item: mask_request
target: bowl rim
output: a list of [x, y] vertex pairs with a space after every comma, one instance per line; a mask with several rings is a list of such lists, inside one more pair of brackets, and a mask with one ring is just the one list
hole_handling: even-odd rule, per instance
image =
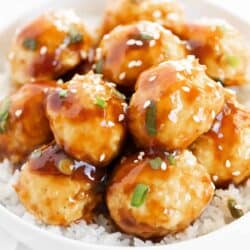
[[[12, 212], [0, 203], [0, 213], [9, 218], [14, 223], [16, 223], [26, 230], [31, 232], [31, 231], [41, 235], [45, 237], [49, 240], [58, 241], [62, 241], [70, 247], [74, 248], [74, 246], [80, 248], [84, 249], [86, 248], [93, 249], [93, 247], [100, 248], [104, 250], [132, 250], [130, 249], [139, 250], [145, 249], [154, 250], [161, 250], [166, 249], [172, 250], [180, 249], [190, 244], [194, 247], [199, 244], [213, 240], [216, 240], [219, 236], [227, 234], [229, 231], [236, 230], [242, 227], [248, 221], [250, 221], [250, 212], [248, 212], [242, 217], [224, 226], [209, 233], [195, 238], [189, 239], [182, 241], [164, 245], [144, 246], [126, 246], [108, 245], [96, 244], [77, 240], [69, 238], [65, 236], [53, 233], [28, 222]], [[15, 18], [4, 26], [0, 28], [0, 35], [7, 31], [14, 26], [21, 20], [30, 13], [35, 11], [40, 12], [39, 9], [44, 9], [49, 7], [52, 2], [48, 0], [46, 0], [41, 4], [32, 10], [30, 9], [21, 13], [22, 14]], [[223, 11], [225, 12], [233, 18], [236, 18], [237, 20], [250, 26], [250, 20], [244, 18], [232, 10], [227, 8], [219, 3], [217, 3], [213, 0], [195, 0], [200, 2], [200, 4], [204, 4]], [[4, 230], [6, 230], [5, 227], [0, 224], [0, 227]], [[56, 0], [52, 1], [56, 3]]]

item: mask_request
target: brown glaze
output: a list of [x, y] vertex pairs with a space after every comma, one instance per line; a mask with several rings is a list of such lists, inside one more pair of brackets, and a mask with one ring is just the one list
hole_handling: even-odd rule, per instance
[[[195, 161], [190, 165], [189, 161], [191, 156], [183, 156], [188, 153], [183, 151], [173, 152], [174, 161], [169, 161], [168, 153], [157, 149], [157, 151], [141, 152], [121, 160], [114, 171], [107, 189], [107, 204], [112, 218], [120, 230], [140, 237], [144, 239], [156, 239], [164, 236], [170, 233], [178, 232], [184, 229], [194, 220], [199, 216], [201, 212], [211, 199], [213, 194], [213, 186], [210, 178], [205, 169]], [[144, 184], [149, 188], [144, 202], [137, 207], [131, 205], [131, 200], [135, 189], [138, 184]], [[160, 157], [165, 166], [160, 165], [157, 169], [152, 167], [150, 161], [157, 157]], [[189, 199], [184, 198], [188, 195]]]
[[[221, 86], [210, 79], [205, 73], [204, 69], [194, 58], [188, 57], [188, 59], [177, 61], [171, 61], [164, 63], [143, 72], [138, 79], [136, 86], [136, 91], [131, 99], [128, 112], [128, 123], [130, 130], [134, 137], [137, 144], [142, 148], [155, 147], [166, 148], [170, 150], [179, 149], [185, 149], [202, 134], [210, 129], [214, 119], [211, 114], [215, 112], [214, 116], [220, 111], [223, 105], [223, 90]], [[154, 101], [156, 108], [156, 134], [152, 136], [147, 133], [147, 122], [146, 118], [147, 110], [147, 103]], [[198, 116], [201, 109], [203, 115]], [[197, 117], [202, 117], [202, 120], [197, 120]], [[189, 124], [188, 129], [185, 125]]]
[[38, 81], [24, 85], [15, 93], [10, 96], [10, 104], [6, 130], [0, 135], [0, 158], [2, 159], [6, 158], [10, 159], [12, 163], [17, 164], [23, 163], [28, 155], [35, 149], [40, 146], [51, 141], [53, 138], [45, 112], [45, 102], [47, 94], [49, 91], [57, 86], [56, 82], [52, 81]]
[[[88, 52], [92, 45], [92, 39], [78, 17], [68, 11], [61, 11], [56, 12], [47, 12], [31, 22], [20, 31], [14, 41], [11, 52], [12, 56], [11, 62], [13, 79], [16, 83], [23, 83], [28, 80], [33, 79], [55, 79], [61, 76], [78, 65], [88, 57]], [[25, 39], [31, 39], [35, 44], [34, 48], [28, 48], [24, 46]], [[75, 35], [79, 35], [82, 38], [71, 43], [69, 39]]]
[[96, 61], [102, 60], [103, 63], [102, 68], [102, 72], [105, 78], [127, 88], [133, 88], [138, 77], [143, 71], [166, 60], [184, 58], [186, 55], [186, 48], [182, 42], [170, 32], [164, 29], [160, 25], [146, 21], [124, 26], [119, 26], [112, 31], [111, 33], [104, 37], [99, 46], [101, 57], [98, 52]]
[[[106, 172], [104, 168], [98, 168], [85, 162], [75, 160], [67, 154], [57, 145], [53, 143], [49, 145], [42, 148], [37, 151], [30, 156], [29, 162], [31, 170], [38, 173], [42, 175], [65, 175], [60, 171], [58, 167], [61, 160], [68, 159], [72, 161], [73, 167], [72, 172], [70, 176], [73, 179], [83, 179], [92, 182], [100, 183], [104, 182], [105, 178]], [[36, 154], [40, 154], [36, 157], [34, 155]]]

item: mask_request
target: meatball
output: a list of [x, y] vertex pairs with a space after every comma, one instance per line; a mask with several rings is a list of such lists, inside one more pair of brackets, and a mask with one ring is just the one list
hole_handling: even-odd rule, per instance
[[224, 94], [222, 86], [218, 83], [210, 79], [205, 73], [204, 69], [193, 56], [189, 56], [187, 59], [165, 62], [160, 65], [142, 73], [139, 78], [136, 85], [136, 91], [132, 97], [130, 102], [128, 116], [128, 124], [131, 132], [134, 137], [137, 144], [142, 148], [157, 147], [170, 150], [179, 149], [184, 149], [196, 140], [201, 135], [209, 130], [213, 123], [216, 114], [220, 112], [224, 102]]
[[71, 11], [58, 11], [56, 12], [49, 12], [42, 15], [26, 26], [17, 34], [13, 42], [9, 58], [10, 58], [12, 80], [17, 83], [22, 84], [34, 79], [41, 80], [54, 79], [62, 75], [79, 64], [83, 60], [87, 59], [87, 54], [92, 44], [92, 39], [78, 17]]
[[36, 218], [49, 225], [56, 225], [67, 226], [76, 220], [83, 219], [88, 222], [93, 221], [94, 210], [101, 200], [101, 194], [98, 190], [98, 187], [101, 183], [104, 173], [98, 172], [95, 167], [85, 163], [74, 160], [55, 144], [51, 144], [33, 152], [29, 159], [22, 168], [19, 179], [15, 187], [18, 196], [21, 202], [29, 212], [33, 214]]
[[179, 232], [187, 227], [196, 219], [197, 219], [213, 197], [214, 187], [209, 175], [204, 167], [196, 162], [196, 158], [188, 151], [182, 151], [171, 153], [158, 153], [148, 154], [142, 151], [138, 154], [122, 160], [115, 170], [108, 186], [106, 200], [112, 218], [118, 227], [123, 231], [130, 234], [138, 236], [144, 239], [148, 239], [162, 237], [168, 234]]
[[200, 163], [206, 167], [216, 185], [222, 188], [232, 182], [236, 184], [240, 184], [247, 178], [250, 176], [250, 112], [248, 111], [236, 101], [235, 96], [228, 92], [226, 94], [226, 101], [224, 106], [221, 111], [217, 116], [211, 130], [197, 139], [191, 148], [193, 152], [197, 157]]
[[126, 128], [125, 123], [127, 105], [122, 94], [115, 89], [112, 83], [105, 82], [101, 79], [101, 75], [93, 74], [92, 72], [84, 76], [77, 75], [70, 81], [62, 86], [62, 89], [55, 90], [48, 96], [47, 103], [47, 113], [53, 133], [58, 144], [63, 147], [66, 152], [76, 158], [97, 166], [106, 166], [116, 157], [119, 152], [125, 136]]
[[248, 70], [249, 62], [249, 50], [243, 38], [236, 29], [224, 21], [211, 19], [202, 19], [195, 23], [187, 24], [181, 37], [189, 42], [191, 53], [199, 58], [201, 64], [207, 65], [207, 74], [214, 79], [222, 81], [226, 85], [238, 85], [245, 84], [249, 79], [249, 74]]
[[27, 84], [21, 87], [17, 92], [1, 101], [0, 106], [0, 160], [7, 158], [14, 164], [22, 163], [33, 150], [39, 146], [49, 142], [53, 139], [52, 133], [49, 124], [45, 111], [45, 101], [48, 89], [56, 87], [56, 82], [36, 82], [38, 83]]
[[154, 65], [157, 65], [162, 62], [167, 60], [184, 58], [187, 54], [185, 43], [178, 40], [180, 39], [158, 24], [146, 21], [124, 26], [120, 26], [116, 28], [110, 33], [103, 38], [97, 51], [96, 60], [97, 60], [96, 67], [96, 71], [103, 74], [105, 78], [122, 86], [133, 88], [136, 81], [140, 73]]
[[178, 2], [171, 0], [163, 0], [159, 1], [151, 0], [119, 0], [115, 1], [110, 1], [110, 3], [107, 7], [104, 16], [101, 32], [103, 35], [111, 31], [115, 27], [121, 24], [129, 24], [137, 21], [146, 20], [158, 23], [178, 34], [181, 32], [184, 22], [184, 13], [182, 8]]

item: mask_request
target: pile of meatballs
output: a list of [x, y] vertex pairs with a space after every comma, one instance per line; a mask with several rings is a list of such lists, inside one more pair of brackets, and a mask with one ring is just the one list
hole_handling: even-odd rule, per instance
[[[73, 11], [50, 11], [38, 17], [21, 29], [14, 37], [9, 56], [13, 86], [13, 92], [0, 102], [0, 160], [8, 159], [21, 172], [14, 189], [24, 207], [38, 219], [49, 225], [67, 226], [82, 219], [92, 224], [99, 212], [110, 218], [118, 230], [145, 239], [157, 239], [183, 230], [199, 217], [213, 197], [215, 188], [226, 188], [230, 183], [241, 184], [250, 176], [250, 112], [237, 101], [236, 95], [226, 87], [247, 84], [249, 59], [247, 45], [237, 30], [225, 21], [215, 19], [187, 20], [179, 3], [173, 0], [115, 0], [106, 7], [102, 23], [94, 37]], [[228, 204], [235, 217], [240, 217], [243, 213], [235, 201], [230, 200]]]

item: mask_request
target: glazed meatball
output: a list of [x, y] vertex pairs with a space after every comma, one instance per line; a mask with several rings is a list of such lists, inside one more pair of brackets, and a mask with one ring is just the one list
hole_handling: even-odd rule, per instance
[[197, 157], [200, 163], [206, 167], [216, 185], [220, 187], [223, 187], [232, 182], [238, 185], [250, 176], [250, 113], [242, 106], [237, 102], [235, 96], [228, 92], [227, 91], [225, 105], [221, 111], [217, 116], [211, 130], [207, 133], [198, 138], [191, 148], [193, 152]]
[[10, 54], [11, 72], [12, 78], [14, 82], [21, 84], [34, 79], [41, 80], [54, 79], [62, 75], [79, 64], [83, 60], [87, 59], [87, 54], [92, 44], [92, 40], [90, 36], [79, 18], [71, 11], [59, 11], [55, 12], [49, 12], [42, 15], [26, 26], [17, 34], [13, 42]]
[[44, 147], [33, 152], [29, 159], [22, 168], [19, 179], [15, 187], [16, 191], [21, 202], [29, 212], [33, 214], [36, 218], [49, 225], [56, 225], [67, 226], [76, 220], [83, 219], [88, 222], [93, 221], [94, 210], [101, 200], [101, 195], [98, 191], [97, 193], [98, 187], [101, 183], [104, 173], [98, 173], [95, 167], [85, 163], [74, 160], [55, 144], [52, 144], [47, 147]]
[[214, 79], [222, 81], [226, 85], [238, 85], [245, 84], [249, 79], [249, 74], [248, 70], [249, 64], [249, 50], [244, 40], [237, 30], [226, 22], [221, 20], [203, 19], [194, 23], [186, 25], [182, 38], [188, 40], [192, 54], [196, 55], [199, 59], [201, 64], [207, 65], [207, 74]]
[[56, 82], [36, 82], [38, 83], [27, 84], [20, 88], [17, 92], [1, 101], [0, 106], [0, 159], [8, 158], [13, 164], [17, 164], [22, 163], [31, 152], [39, 146], [51, 141], [53, 137], [45, 111], [45, 101], [48, 90], [56, 86]]
[[97, 56], [96, 71], [103, 74], [105, 78], [122, 86], [133, 88], [136, 81], [140, 73], [154, 65], [157, 65], [162, 62], [167, 60], [184, 58], [187, 53], [185, 44], [179, 40], [180, 39], [158, 24], [149, 22], [140, 22], [138, 23], [124, 26], [120, 26], [116, 28], [110, 33], [103, 38], [97, 51]]
[[127, 105], [122, 94], [115, 89], [112, 83], [105, 82], [101, 79], [101, 75], [93, 74], [92, 72], [84, 76], [77, 75], [73, 79], [63, 86], [65, 88], [56, 90], [50, 94], [47, 100], [47, 113], [53, 133], [58, 144], [64, 148], [66, 152], [76, 158], [97, 166], [106, 166], [116, 157], [119, 152], [125, 136], [125, 120]]
[[101, 32], [103, 35], [111, 31], [115, 27], [121, 24], [129, 24], [138, 21], [142, 21], [146, 20], [158, 23], [178, 34], [181, 32], [183, 26], [184, 20], [184, 13], [182, 8], [179, 3], [174, 0], [163, 0], [159, 1], [153, 0], [122, 0], [112, 1], [110, 0], [110, 3], [107, 7], [104, 16]]
[[204, 167], [196, 162], [196, 158], [188, 151], [182, 151], [171, 154], [167, 153], [159, 153], [149, 154], [142, 152], [136, 155], [122, 160], [120, 164], [116, 167], [107, 189], [107, 204], [112, 218], [119, 228], [123, 231], [130, 234], [138, 236], [144, 239], [158, 238], [169, 234], [178, 232], [189, 226], [202, 212], [208, 204], [213, 196], [214, 191], [214, 187], [209, 175]]
[[142, 148], [157, 147], [170, 150], [179, 149], [185, 149], [201, 135], [210, 129], [217, 113], [220, 112], [224, 102], [224, 94], [222, 86], [218, 83], [210, 79], [205, 73], [204, 69], [193, 56], [189, 56], [187, 59], [165, 62], [158, 66], [150, 69], [141, 74], [136, 85], [136, 91], [132, 97], [130, 103], [128, 115], [128, 124], [131, 132], [134, 137], [137, 144]]

